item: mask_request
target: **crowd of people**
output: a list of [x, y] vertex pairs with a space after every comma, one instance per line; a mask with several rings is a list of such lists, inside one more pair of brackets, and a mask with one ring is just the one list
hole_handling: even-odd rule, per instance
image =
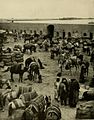
[[[24, 41], [24, 45], [27, 45], [27, 49], [30, 49], [32, 55], [32, 52], [34, 47], [34, 52], [37, 52], [37, 49], [43, 51], [49, 52], [50, 56], [50, 59], [55, 60], [57, 60], [59, 69], [60, 71], [57, 75], [56, 81], [54, 83], [54, 97], [57, 102], [61, 101], [60, 102], [61, 106], [62, 105], [64, 104], [65, 106], [68, 105], [71, 107], [76, 107], [79, 97], [80, 83], [84, 83], [87, 82], [88, 77], [89, 73], [89, 69], [91, 66], [94, 72], [94, 48], [93, 50], [94, 45], [94, 41], [92, 35], [91, 36], [92, 33], [90, 31], [90, 36], [87, 35], [87, 33], [83, 33], [83, 35], [81, 34], [77, 31], [71, 33], [71, 32], [66, 33], [63, 29], [62, 33], [62, 37], [59, 33], [60, 32], [56, 32], [55, 35], [50, 38], [49, 35], [44, 34], [43, 31], [39, 31], [39, 34], [35, 29], [33, 33], [31, 29], [28, 33], [25, 29], [24, 31], [20, 30], [18, 33], [16, 30], [9, 32], [11, 31], [6, 30], [6, 36], [12, 36], [15, 42], [19, 40], [23, 40]], [[28, 65], [28, 61], [27, 64], [25, 62], [25, 67], [28, 68], [27, 70], [29, 74], [29, 77], [27, 77], [31, 80], [33, 79], [32, 77], [34, 74], [34, 72], [39, 75], [39, 79], [42, 83], [42, 75], [40, 75], [39, 69], [43, 69], [45, 68], [42, 63], [40, 59], [39, 59], [36, 61], [34, 57], [32, 59], [30, 58], [27, 60], [31, 60], [29, 64]], [[80, 71], [79, 79], [77, 79], [74, 77], [71, 79], [64, 77], [64, 71], [68, 70], [71, 75], [74, 72]], [[94, 87], [94, 74], [91, 79], [91, 81], [89, 81], [91, 87]], [[21, 52], [25, 54], [24, 47], [26, 46], [23, 46], [23, 48]], [[10, 89], [11, 87], [8, 83], [7, 85], [7, 89]], [[1, 107], [3, 110], [2, 104], [1, 102]], [[28, 44], [27, 41], [29, 42], [29, 45], [26, 44]], [[87, 57], [88, 59], [85, 58]]]
[[66, 105], [64, 106], [69, 105], [71, 107], [76, 107], [76, 105], [79, 99], [79, 91], [80, 87], [79, 82], [75, 79], [67, 80], [66, 78], [62, 78], [58, 76], [55, 83], [54, 84], [55, 90], [55, 94], [54, 98], [57, 99], [55, 100], [59, 102], [60, 100], [61, 105]]

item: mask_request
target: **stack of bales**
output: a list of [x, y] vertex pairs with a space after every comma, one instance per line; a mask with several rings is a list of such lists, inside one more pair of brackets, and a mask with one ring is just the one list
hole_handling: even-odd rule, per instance
[[23, 56], [25, 55], [22, 53], [22, 47], [19, 45], [15, 45], [13, 49], [12, 60], [12, 61], [16, 61], [18, 63], [25, 61], [24, 60]]
[[9, 53], [9, 51], [5, 50], [2, 55], [2, 61], [3, 61], [5, 66], [11, 66], [13, 64], [12, 59], [12, 53]]

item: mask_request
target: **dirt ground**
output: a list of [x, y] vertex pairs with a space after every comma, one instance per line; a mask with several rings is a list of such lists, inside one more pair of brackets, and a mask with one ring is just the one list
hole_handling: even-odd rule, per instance
[[[27, 78], [27, 73], [25, 73], [23, 79], [24, 77], [24, 79], [23, 83], [18, 83], [18, 77], [19, 77], [18, 75], [14, 75], [15, 82], [13, 83], [12, 84], [13, 89], [18, 89], [16, 88], [20, 85], [26, 86], [24, 85], [32, 85], [33, 89], [35, 89], [38, 94], [49, 95], [51, 95], [52, 100], [54, 97], [54, 83], [56, 79], [56, 74], [57, 74], [59, 70], [58, 61], [57, 63], [57, 58], [55, 58], [55, 60], [50, 59], [50, 52], [46, 52], [37, 50], [37, 52], [32, 54], [31, 56], [29, 52], [24, 54], [24, 60], [29, 57], [32, 56], [34, 56], [36, 58], [40, 58], [45, 68], [45, 69], [40, 70], [40, 71], [42, 75], [42, 81], [43, 79], [42, 83], [33, 82], [28, 80], [24, 80]], [[62, 114], [62, 119], [60, 120], [75, 120], [76, 108], [71, 108], [68, 106], [61, 106], [59, 102], [59, 104]], [[80, 69], [77, 71], [75, 73], [73, 69], [73, 74], [71, 75], [70, 76], [69, 71], [65, 71], [64, 69], [63, 76], [67, 78], [71, 78], [76, 77], [74, 78], [79, 79], [79, 73]], [[23, 45], [23, 41], [22, 40], [17, 42], [14, 42], [13, 39], [8, 39], [9, 43], [8, 43], [3, 46], [8, 47], [14, 48], [12, 47], [16, 44], [18, 44]], [[4, 112], [0, 111], [0, 120], [7, 120], [8, 116], [8, 112], [7, 114], [8, 108], [6, 103], [5, 111]], [[10, 79], [10, 74], [9, 72], [5, 73], [2, 73], [1, 71], [1, 73], [5, 79]], [[89, 77], [88, 79], [90, 79], [92, 75], [92, 68], [90, 68]], [[17, 85], [17, 87], [14, 86]]]

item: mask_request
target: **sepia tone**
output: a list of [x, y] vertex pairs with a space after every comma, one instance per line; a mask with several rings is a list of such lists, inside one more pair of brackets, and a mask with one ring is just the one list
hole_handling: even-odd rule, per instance
[[0, 120], [63, 120], [94, 119], [94, 11], [93, 13], [94, 5], [94, 0], [0, 0]]

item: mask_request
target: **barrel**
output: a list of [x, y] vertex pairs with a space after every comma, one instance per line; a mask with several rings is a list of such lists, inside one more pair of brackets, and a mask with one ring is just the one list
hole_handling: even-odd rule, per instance
[[58, 104], [52, 103], [54, 104], [50, 104], [52, 105], [48, 107], [46, 111], [46, 120], [60, 120], [61, 118], [61, 112], [59, 107]]
[[28, 120], [28, 118], [31, 120], [33, 118], [35, 120], [44, 120], [44, 115], [45, 103], [44, 96], [43, 95], [39, 95], [39, 96], [35, 98], [35, 99], [31, 101], [31, 103], [28, 107], [28, 109], [27, 107], [23, 115], [24, 116], [24, 120]]

